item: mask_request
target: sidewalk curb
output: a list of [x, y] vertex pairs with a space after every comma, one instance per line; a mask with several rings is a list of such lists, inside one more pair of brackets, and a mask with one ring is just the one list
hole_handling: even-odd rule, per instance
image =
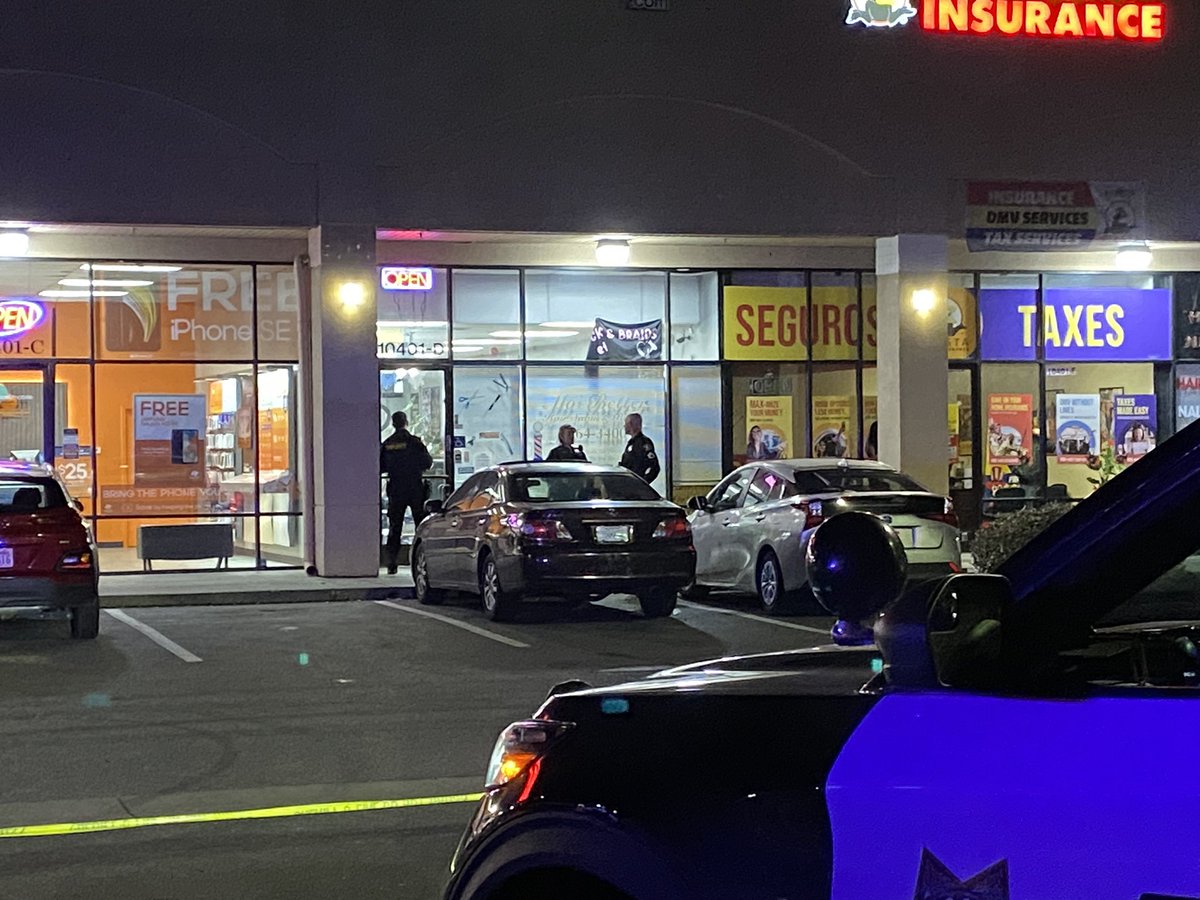
[[294, 590], [203, 592], [191, 594], [101, 594], [100, 601], [102, 608], [132, 608], [177, 606], [258, 605], [382, 600], [387, 599], [413, 599], [414, 588], [400, 585], [393, 587], [343, 588], [325, 588], [309, 590]]

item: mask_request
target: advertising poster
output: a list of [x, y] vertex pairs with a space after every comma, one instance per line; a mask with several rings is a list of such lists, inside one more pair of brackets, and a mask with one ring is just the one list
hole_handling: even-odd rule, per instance
[[206, 396], [202, 394], [189, 395], [163, 394], [135, 394], [134, 399], [134, 483], [138, 485], [175, 485], [184, 486], [204, 484], [204, 470], [206, 422]]
[[745, 460], [782, 459], [792, 455], [792, 438], [793, 412], [791, 396], [748, 396], [746, 400], [746, 421], [747, 433]]
[[[513, 366], [471, 368], [461, 367], [455, 373], [454, 437], [453, 458], [456, 475], [463, 476], [505, 461], [522, 458], [521, 423], [519, 413], [519, 371]], [[541, 435], [542, 448], [531, 459], [541, 459], [552, 449], [557, 439], [557, 425], [552, 436]]]
[[1175, 426], [1177, 432], [1200, 419], [1200, 365], [1181, 365], [1177, 368], [1176, 377], [1176, 417]]
[[637, 324], [621, 324], [597, 318], [590, 339], [587, 355], [587, 361], [654, 361], [662, 359], [662, 344], [663, 324], [661, 319]]
[[1018, 252], [1086, 249], [1096, 240], [1126, 241], [1144, 239], [1146, 186], [1140, 183], [1088, 182], [969, 182], [967, 189], [966, 237], [970, 251], [1003, 251]]
[[1086, 463], [1089, 456], [1098, 455], [1100, 450], [1101, 418], [1100, 397], [1095, 394], [1057, 394], [1056, 402], [1055, 452], [1059, 463]]
[[1023, 456], [1031, 454], [1033, 422], [1033, 396], [1029, 394], [990, 394], [988, 398], [988, 419], [987, 452], [988, 468], [992, 471], [993, 479], [998, 480], [1000, 476], [999, 467], [1020, 465]]
[[1155, 448], [1157, 440], [1157, 415], [1156, 396], [1149, 394], [1137, 394], [1133, 395], [1119, 394], [1114, 397], [1113, 432], [1118, 461], [1131, 462], [1139, 459]]
[[813, 407], [813, 456], [817, 458], [842, 458], [848, 456], [848, 430], [853, 427], [854, 398], [847, 396], [814, 396], [812, 401]]

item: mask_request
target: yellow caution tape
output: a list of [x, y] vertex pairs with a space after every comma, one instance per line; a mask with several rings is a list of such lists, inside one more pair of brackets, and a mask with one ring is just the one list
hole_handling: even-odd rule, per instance
[[76, 822], [6, 827], [0, 828], [0, 838], [37, 837], [112, 831], [157, 826], [276, 818], [414, 808], [474, 802], [483, 797], [481, 793], [431, 797], [305, 804], [240, 810]]

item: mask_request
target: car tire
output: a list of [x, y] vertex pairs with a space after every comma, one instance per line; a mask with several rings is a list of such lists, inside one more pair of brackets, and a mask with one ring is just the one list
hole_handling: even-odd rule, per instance
[[503, 590], [500, 581], [498, 568], [493, 557], [489, 554], [484, 559], [480, 567], [479, 586], [484, 615], [490, 620], [499, 622], [511, 619], [520, 598]]
[[91, 604], [71, 608], [69, 612], [70, 634], [72, 639], [88, 640], [97, 638], [99, 627], [99, 618], [100, 608], [98, 601]]
[[643, 614], [647, 618], [661, 618], [670, 616], [675, 610], [677, 602], [677, 594], [673, 591], [662, 589], [639, 594], [638, 598]]
[[439, 605], [445, 600], [446, 594], [444, 590], [430, 587], [428, 577], [427, 557], [422, 544], [417, 544], [413, 550], [412, 573], [415, 597], [421, 605]]
[[769, 615], [780, 615], [790, 611], [791, 606], [784, 581], [781, 567], [777, 555], [768, 548], [760, 556], [756, 566], [755, 581], [758, 597], [762, 610]]

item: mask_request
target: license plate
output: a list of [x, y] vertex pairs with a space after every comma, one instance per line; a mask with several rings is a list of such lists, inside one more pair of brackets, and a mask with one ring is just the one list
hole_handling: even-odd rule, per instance
[[622, 544], [629, 543], [632, 538], [632, 528], [628, 525], [602, 525], [595, 527], [595, 538], [598, 543], [613, 544]]
[[14, 565], [14, 553], [12, 548], [0, 548], [0, 569], [11, 569]]

